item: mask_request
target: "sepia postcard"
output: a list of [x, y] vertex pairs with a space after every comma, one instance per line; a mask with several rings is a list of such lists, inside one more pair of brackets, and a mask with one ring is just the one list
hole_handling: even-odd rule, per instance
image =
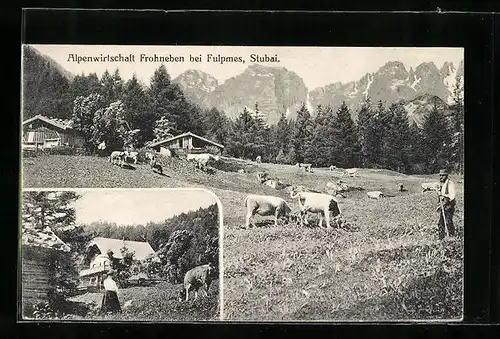
[[425, 47], [167, 46], [127, 45], [38, 45], [22, 46], [22, 259], [22, 311], [25, 319], [117, 321], [338, 322], [445, 322], [463, 320], [464, 280], [464, 48]]

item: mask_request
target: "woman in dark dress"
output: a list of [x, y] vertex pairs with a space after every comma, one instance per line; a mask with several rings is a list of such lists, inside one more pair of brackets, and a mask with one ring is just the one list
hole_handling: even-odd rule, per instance
[[101, 313], [116, 312], [121, 312], [121, 308], [120, 303], [118, 297], [118, 288], [116, 283], [112, 277], [114, 273], [113, 271], [109, 271], [106, 273], [106, 277], [103, 282], [104, 288], [104, 292], [101, 309]]

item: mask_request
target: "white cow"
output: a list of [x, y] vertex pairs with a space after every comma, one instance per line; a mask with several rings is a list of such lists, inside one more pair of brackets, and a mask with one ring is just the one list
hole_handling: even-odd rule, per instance
[[296, 166], [300, 168], [303, 168], [305, 172], [313, 172], [312, 166], [313, 165], [309, 163], [305, 164], [307, 163], [297, 163]]
[[204, 153], [202, 154], [188, 154], [187, 156], [187, 160], [190, 161], [194, 161], [196, 165], [196, 167], [201, 169], [206, 171], [206, 167], [212, 162], [217, 162], [221, 159], [219, 155], [215, 155], [215, 156], [209, 153]]
[[161, 165], [157, 160], [157, 157], [154, 155], [152, 155], [152, 157], [150, 160], [150, 166], [154, 173], [154, 171], [156, 171], [161, 174], [163, 174], [163, 169]]
[[132, 160], [134, 164], [137, 164], [138, 156], [139, 153], [135, 151], [124, 151], [125, 155], [125, 162], [128, 162], [128, 160]]
[[345, 169], [344, 171], [344, 175], [346, 175], [350, 177], [354, 177], [357, 176], [358, 169], [356, 168], [353, 168], [349, 169]]
[[285, 187], [285, 185], [279, 180], [273, 179], [269, 179], [265, 181], [264, 180], [263, 184], [275, 189], [281, 189]]
[[374, 199], [378, 199], [382, 197], [384, 197], [384, 193], [380, 191], [369, 191], [368, 193], [367, 191], [367, 196], [370, 198]]
[[[253, 216], [257, 214], [261, 216], [274, 216], [275, 227], [278, 225], [278, 218], [285, 218], [289, 219], [289, 216], [291, 212], [291, 209], [285, 200], [279, 197], [263, 195], [259, 195], [249, 194], [245, 199], [244, 203], [247, 210], [246, 214], [246, 218], [245, 227], [249, 228], [250, 224], [250, 220]], [[252, 221], [252, 225], [255, 226], [255, 225]]]
[[303, 223], [303, 219], [307, 225], [308, 223], [307, 217], [309, 212], [316, 213], [320, 213], [320, 219], [318, 225], [320, 228], [324, 219], [325, 219], [327, 228], [331, 228], [330, 223], [330, 212], [332, 212], [334, 218], [340, 218], [341, 212], [339, 207], [338, 202], [334, 196], [328, 194], [309, 192], [297, 192], [294, 188], [290, 193], [293, 200], [297, 197], [301, 213], [304, 217], [301, 220], [301, 226]]
[[110, 154], [109, 158], [109, 162], [113, 163], [111, 164], [116, 164], [120, 166], [121, 168], [124, 164], [125, 162], [125, 152], [121, 151], [114, 151]]
[[433, 182], [429, 183], [422, 183], [421, 185], [422, 189], [422, 193], [428, 191], [439, 191], [441, 188], [441, 184], [438, 182]]
[[195, 295], [193, 300], [196, 300], [198, 295], [198, 291], [201, 287], [205, 295], [208, 296], [208, 291], [212, 281], [212, 276], [214, 269], [213, 265], [210, 263], [206, 264], [195, 267], [187, 272], [184, 277], [183, 285], [183, 289], [179, 292], [179, 301], [188, 301], [190, 291], [194, 291]]
[[332, 164], [329, 168], [330, 171], [334, 171], [333, 170], [337, 169], [337, 167], [333, 165]]
[[261, 163], [262, 162], [261, 157], [262, 156], [257, 156], [256, 158], [256, 162], [259, 163]]

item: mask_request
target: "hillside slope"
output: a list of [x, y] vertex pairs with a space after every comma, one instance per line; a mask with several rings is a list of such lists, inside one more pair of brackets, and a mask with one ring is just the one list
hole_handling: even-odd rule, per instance
[[[442, 242], [437, 241], [437, 218], [435, 193], [421, 193], [420, 183], [435, 180], [433, 176], [407, 176], [390, 171], [361, 169], [357, 178], [342, 177], [342, 172], [318, 169], [313, 173], [305, 173], [290, 165], [259, 164], [232, 159], [233, 169], [246, 168], [250, 173], [225, 172], [218, 170], [212, 175], [206, 174], [179, 160], [173, 160], [165, 170], [169, 177], [155, 174], [145, 165], [137, 165], [135, 170], [122, 169], [109, 163], [105, 158], [90, 157], [44, 156], [24, 159], [24, 186], [35, 187], [204, 187], [214, 192], [222, 201], [224, 224], [224, 314], [228, 320], [270, 321], [325, 320], [377, 320], [460, 319], [462, 315], [463, 267], [463, 178], [453, 176], [457, 186], [457, 206], [454, 220], [458, 231], [458, 237]], [[287, 200], [293, 211], [299, 207], [284, 190], [276, 190], [258, 183], [255, 171], [268, 171], [271, 176], [289, 184], [300, 185], [323, 192], [328, 181], [344, 180], [349, 186], [362, 188], [351, 192], [338, 201], [344, 217], [353, 227], [328, 230], [316, 227], [312, 216], [310, 228], [291, 224], [275, 227], [269, 218], [255, 218], [257, 228], [241, 229], [245, 219], [244, 198], [249, 193], [279, 196]], [[370, 190], [379, 190], [393, 196], [377, 200], [369, 199], [365, 192]], [[397, 189], [401, 182], [409, 190], [401, 193]]]

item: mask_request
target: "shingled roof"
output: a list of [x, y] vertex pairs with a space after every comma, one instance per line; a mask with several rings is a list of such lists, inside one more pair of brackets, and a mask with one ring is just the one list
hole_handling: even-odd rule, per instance
[[22, 228], [22, 234], [21, 239], [23, 245], [52, 249], [67, 252], [68, 252], [72, 249], [66, 244], [58, 237], [55, 234], [48, 226], [44, 228], [36, 227], [29, 223], [23, 223]]
[[36, 120], [41, 120], [45, 122], [61, 129], [70, 129], [72, 128], [73, 120], [55, 118], [43, 116], [44, 115], [37, 115], [33, 117], [24, 121], [23, 125], [27, 124]]

